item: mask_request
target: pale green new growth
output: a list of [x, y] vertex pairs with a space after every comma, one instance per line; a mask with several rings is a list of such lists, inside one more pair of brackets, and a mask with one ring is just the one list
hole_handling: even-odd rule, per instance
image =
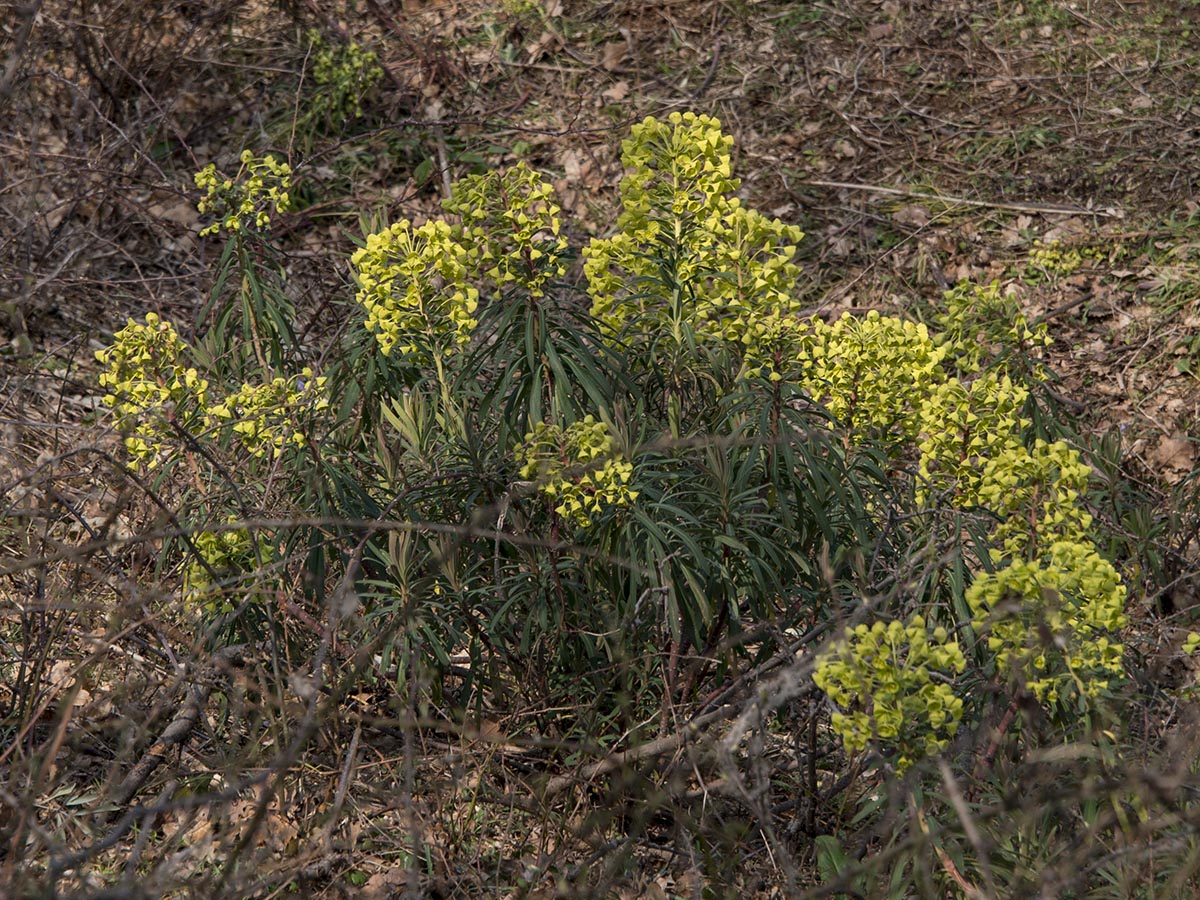
[[237, 441], [253, 457], [278, 458], [287, 446], [304, 446], [307, 440], [296, 418], [299, 411], [317, 411], [327, 409], [329, 404], [325, 391], [326, 381], [324, 377], [314, 378], [312, 370], [306, 367], [299, 376], [289, 378], [277, 377], [270, 382], [257, 385], [244, 384], [241, 389], [208, 409], [208, 414], [216, 429], [229, 428]]
[[593, 240], [583, 252], [593, 315], [608, 336], [626, 341], [649, 340], [659, 333], [669, 335], [678, 343], [685, 341], [685, 328], [698, 340], [722, 341], [746, 347], [775, 332], [778, 320], [801, 309], [793, 291], [800, 269], [792, 261], [801, 230], [743, 207], [733, 194], [740, 182], [731, 175], [732, 138], [722, 135], [718, 119], [704, 115], [672, 113], [667, 124], [650, 117], [635, 127], [622, 148], [622, 161], [629, 171], [620, 186], [622, 209], [614, 237]]
[[313, 79], [319, 88], [312, 97], [313, 113], [338, 118], [358, 118], [363, 115], [362, 98], [383, 76], [383, 69], [378, 63], [378, 55], [373, 51], [365, 50], [357, 43], [333, 46], [314, 28], [306, 34], [313, 51], [312, 71]]
[[[209, 614], [231, 613], [236, 607], [236, 595], [229, 592], [229, 582], [236, 581], [252, 572], [261, 571], [262, 567], [274, 559], [274, 548], [266, 538], [260, 535], [256, 538], [245, 528], [232, 528], [221, 531], [205, 531], [195, 535], [194, 544], [199, 558], [191, 560], [184, 572], [183, 597], [186, 603], [199, 607]], [[228, 523], [237, 523], [237, 517], [229, 516]]]
[[1039, 700], [1050, 703], [1077, 697], [1096, 697], [1108, 688], [1110, 678], [1121, 675], [1123, 646], [1109, 638], [1129, 622], [1124, 612], [1125, 590], [1113, 565], [1101, 557], [1089, 541], [1062, 540], [1052, 544], [1042, 558], [1032, 561], [1016, 560], [995, 572], [979, 576], [965, 594], [973, 615], [972, 625], [988, 636], [988, 645], [1001, 669], [1016, 676]]
[[115, 334], [113, 345], [96, 353], [96, 360], [108, 369], [99, 376], [99, 384], [109, 392], [102, 399], [115, 413], [116, 426], [126, 435], [124, 442], [134, 468], [154, 468], [162, 460], [166, 446], [179, 440], [178, 430], [193, 431], [201, 425], [210, 385], [194, 368], [184, 365], [190, 351], [171, 324], [154, 313], [147, 313], [144, 325], [130, 319], [126, 327]]
[[606, 424], [590, 415], [564, 429], [552, 423], [538, 423], [515, 453], [521, 465], [521, 477], [535, 482], [542, 493], [555, 502], [555, 512], [582, 528], [588, 527], [595, 517], [611, 507], [627, 506], [637, 499], [639, 493], [630, 488], [633, 472], [633, 464], [614, 452], [612, 437]]
[[244, 150], [240, 157], [241, 166], [233, 177], [225, 177], [218, 173], [215, 162], [194, 174], [195, 185], [206, 192], [198, 204], [199, 213], [212, 213], [217, 218], [213, 223], [200, 231], [201, 236], [216, 234], [223, 230], [232, 235], [253, 229], [264, 230], [270, 226], [270, 211], [283, 212], [291, 208], [290, 190], [292, 170], [287, 164], [279, 161], [271, 154], [258, 158], [249, 150]]
[[471, 254], [463, 244], [461, 232], [443, 221], [432, 220], [414, 229], [408, 220], [401, 220], [383, 231], [367, 236], [365, 245], [352, 255], [359, 288], [355, 298], [367, 311], [366, 327], [374, 333], [384, 356], [396, 349], [419, 362], [444, 356], [468, 343], [476, 323], [479, 291], [468, 282]]
[[1067, 275], [1076, 271], [1083, 263], [1083, 254], [1076, 248], [1064, 248], [1060, 240], [1054, 240], [1046, 242], [1035, 240], [1029, 258], [1030, 265], [1044, 272], [1056, 275]]
[[949, 680], [966, 669], [966, 660], [957, 642], [949, 639], [945, 627], [930, 628], [919, 614], [905, 622], [895, 621], [847, 629], [843, 639], [834, 643], [818, 658], [813, 680], [840, 709], [831, 716], [831, 724], [849, 751], [862, 751], [871, 741], [898, 751], [895, 767], [901, 772], [918, 759], [938, 753], [955, 734], [963, 713], [963, 700], [955, 695]]

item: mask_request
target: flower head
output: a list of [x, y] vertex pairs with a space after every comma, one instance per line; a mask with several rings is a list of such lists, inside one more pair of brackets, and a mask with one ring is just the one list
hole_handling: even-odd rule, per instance
[[589, 415], [563, 429], [552, 423], [538, 423], [517, 451], [517, 459], [522, 463], [521, 476], [537, 483], [541, 493], [555, 502], [555, 512], [582, 528], [588, 527], [595, 517], [609, 508], [626, 506], [635, 501], [639, 493], [630, 488], [633, 474], [633, 464], [614, 451], [613, 440], [606, 424]]
[[219, 174], [215, 163], [211, 163], [194, 176], [195, 185], [206, 193], [198, 204], [198, 212], [212, 214], [215, 218], [212, 224], [201, 230], [201, 236], [219, 233], [222, 229], [232, 235], [251, 230], [263, 231], [270, 227], [270, 212], [282, 212], [291, 208], [290, 190], [292, 183], [290, 166], [270, 154], [260, 158], [247, 149], [240, 156], [240, 168], [234, 177], [226, 177]]

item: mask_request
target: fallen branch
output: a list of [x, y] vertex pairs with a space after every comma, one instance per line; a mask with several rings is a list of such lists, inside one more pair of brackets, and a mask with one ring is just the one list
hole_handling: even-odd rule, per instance
[[961, 205], [1039, 214], [1058, 214], [1085, 215], [1115, 218], [1124, 218], [1124, 212], [1116, 208], [1090, 209], [1076, 206], [1052, 204], [1016, 203], [975, 200], [959, 197], [878, 185], [814, 180], [806, 180], [798, 183], [813, 187], [852, 190], [940, 202], [949, 205]]
[[[587, 782], [627, 766], [675, 752], [687, 744], [696, 740], [704, 729], [715, 722], [731, 718], [741, 710], [741, 704], [730, 703], [688, 722], [680, 731], [611, 755], [588, 766], [581, 773], [557, 776], [550, 779], [542, 790], [534, 792], [541, 804], [547, 803], [572, 786]], [[535, 806], [528, 798], [509, 793], [490, 798], [499, 803], [533, 811]]]
[[174, 748], [182, 746], [200, 720], [216, 679], [227, 674], [230, 668], [244, 665], [242, 645], [223, 648], [217, 652], [198, 678], [190, 686], [187, 697], [180, 710], [128, 774], [112, 795], [111, 800], [113, 807], [109, 814], [110, 820], [117, 817], [145, 784]]

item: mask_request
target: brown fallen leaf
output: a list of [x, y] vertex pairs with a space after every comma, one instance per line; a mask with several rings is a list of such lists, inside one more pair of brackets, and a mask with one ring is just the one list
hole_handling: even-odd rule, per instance
[[1159, 468], [1159, 474], [1170, 483], [1179, 483], [1193, 468], [1196, 461], [1196, 443], [1180, 432], [1169, 437], [1164, 437], [1149, 457], [1151, 462]]
[[568, 181], [574, 182], [579, 180], [583, 172], [583, 166], [584, 158], [582, 153], [575, 149], [568, 149], [561, 155], [561, 165], [563, 169], [564, 175]]
[[897, 224], [915, 228], [923, 227], [929, 223], [930, 219], [929, 211], [925, 207], [918, 205], [908, 205], [896, 210], [892, 217]]
[[618, 102], [624, 99], [628, 95], [630, 87], [629, 82], [625, 80], [620, 80], [606, 90], [602, 92], [602, 97], [611, 102]]
[[601, 64], [605, 70], [611, 72], [616, 70], [620, 66], [628, 51], [628, 43], [624, 40], [608, 42], [602, 46], [601, 51], [602, 57]]
[[155, 218], [183, 226], [189, 229], [197, 228], [200, 222], [200, 217], [194, 203], [188, 198], [167, 198], [154, 201], [148, 205], [147, 210]]
[[398, 897], [408, 891], [412, 875], [406, 867], [394, 866], [378, 872], [369, 877], [362, 890], [362, 896], [368, 900], [389, 900], [394, 897]]

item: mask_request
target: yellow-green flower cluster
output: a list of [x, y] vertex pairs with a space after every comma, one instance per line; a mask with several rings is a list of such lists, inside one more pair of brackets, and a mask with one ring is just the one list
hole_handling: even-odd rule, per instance
[[930, 628], [921, 615], [915, 615], [906, 622], [863, 624], [849, 630], [820, 656], [815, 666], [814, 681], [840, 710], [831, 716], [831, 725], [850, 752], [861, 751], [871, 742], [897, 753], [896, 768], [902, 771], [921, 757], [937, 754], [956, 732], [962, 716], [963, 701], [955, 695], [948, 680], [965, 670], [966, 660], [956, 640], [950, 640], [945, 627]]
[[566, 271], [563, 259], [568, 244], [561, 235], [560, 208], [555, 202], [553, 187], [522, 162], [508, 170], [466, 177], [453, 186], [450, 198], [442, 204], [450, 212], [461, 216], [463, 238], [478, 269], [490, 277], [500, 289], [514, 283], [526, 289], [535, 298], [543, 296], [548, 279], [562, 277]]
[[384, 74], [375, 52], [363, 49], [359, 44], [352, 42], [338, 46], [331, 46], [318, 30], [313, 29], [306, 34], [313, 51], [312, 76], [319, 89], [312, 98], [313, 110], [319, 115], [328, 115], [339, 118], [358, 118], [363, 115], [362, 98], [379, 80]]
[[1093, 518], [1082, 506], [1081, 498], [1087, 487], [1090, 469], [1077, 452], [1061, 440], [1053, 443], [1038, 438], [1031, 449], [1020, 443], [1006, 448], [986, 462], [975, 494], [970, 503], [987, 509], [999, 522], [989, 537], [995, 545], [990, 552], [994, 564], [1006, 558], [1017, 558], [1059, 540], [1085, 541]]
[[613, 440], [606, 424], [589, 415], [563, 429], [552, 423], [538, 423], [516, 452], [521, 465], [521, 477], [536, 482], [542, 494], [556, 502], [555, 511], [581, 528], [587, 528], [595, 517], [609, 508], [628, 506], [639, 496], [630, 486], [633, 474], [633, 464], [614, 451]]
[[[934, 341], [923, 327], [871, 313], [861, 320], [847, 316], [831, 325], [781, 319], [755, 352], [746, 353], [744, 372], [796, 381], [853, 435], [881, 435], [915, 441], [918, 458], [917, 502], [988, 515], [996, 522], [988, 536], [989, 561], [998, 571], [979, 576], [968, 593], [974, 627], [984, 633], [1002, 671], [1019, 674], [1027, 690], [1046, 703], [1070, 696], [1095, 697], [1121, 670], [1123, 649], [1114, 633], [1125, 625], [1124, 588], [1114, 568], [1098, 554], [1087, 536], [1092, 520], [1083, 503], [1090, 469], [1067, 443], [1028, 439], [1029, 420], [1021, 416], [1030, 391], [1003, 368], [992, 366], [968, 381], [946, 376], [942, 365], [956, 352], [959, 371], [980, 369], [986, 358], [970, 349], [988, 339], [1020, 349], [1049, 342], [1042, 329], [1032, 329], [995, 283], [979, 290], [963, 284], [948, 294], [947, 336]], [[920, 643], [919, 633], [895, 623], [858, 628], [817, 664], [817, 684], [846, 710], [834, 717], [834, 726], [850, 749], [862, 749], [868, 741], [893, 742], [905, 764], [945, 743], [936, 729], [962, 713], [949, 684], [927, 681], [927, 649], [901, 650], [904, 641]], [[961, 671], [955, 646], [945, 671]], [[921, 725], [913, 734], [901, 731], [909, 721]], [[869, 704], [854, 706], [854, 697], [871, 697]], [[931, 718], [919, 718], [927, 704]]]
[[673, 113], [665, 124], [652, 117], [633, 127], [630, 138], [623, 143], [623, 162], [629, 171], [620, 186], [623, 211], [618, 218], [616, 236], [593, 240], [584, 252], [588, 291], [593, 300], [592, 313], [608, 336], [628, 338], [666, 332], [681, 341], [684, 326], [696, 336], [747, 346], [774, 328], [772, 321], [800, 310], [793, 289], [801, 269], [792, 261], [803, 234], [798, 227], [767, 219], [730, 196], [740, 183], [731, 174], [732, 139], [722, 134], [717, 118], [689, 113]]
[[921, 402], [944, 377], [940, 364], [944, 352], [936, 347], [924, 325], [870, 312], [862, 319], [847, 313], [830, 326], [818, 319], [812, 321], [812, 339], [804, 351], [802, 384], [847, 430], [851, 438], [890, 435], [913, 439], [921, 429]]
[[219, 401], [210, 399], [210, 383], [185, 362], [192, 352], [171, 323], [150, 312], [144, 324], [130, 320], [126, 328], [116, 334], [113, 345], [97, 353], [97, 360], [109, 368], [98, 377], [101, 386], [110, 390], [103, 402], [114, 410], [118, 428], [126, 433], [125, 444], [134, 468], [154, 468], [168, 456], [168, 447], [178, 444], [182, 432], [195, 437], [227, 432], [253, 456], [277, 458], [285, 447], [303, 445], [306, 440], [300, 426], [300, 414], [328, 408], [325, 377], [315, 377], [308, 367], [292, 378], [278, 377], [263, 385], [244, 384], [241, 389]]
[[951, 491], [953, 504], [959, 508], [969, 508], [977, 504], [984, 465], [1019, 444], [1020, 431], [1030, 423], [1020, 415], [1029, 391], [1006, 375], [989, 371], [967, 385], [953, 377], [933, 386], [920, 406], [921, 434], [918, 444], [920, 455], [917, 495], [918, 503]]
[[918, 496], [921, 501], [942, 494], [956, 510], [987, 512], [997, 522], [988, 537], [990, 561], [998, 570], [980, 575], [966, 593], [975, 628], [986, 635], [1001, 670], [1011, 674], [1041, 701], [1048, 703], [1074, 696], [1093, 697], [1106, 688], [1111, 677], [1120, 673], [1123, 647], [1110, 635], [1125, 625], [1125, 589], [1112, 565], [1100, 557], [1087, 535], [1093, 519], [1081, 503], [1090, 472], [1077, 451], [1063, 442], [1027, 441], [1023, 433], [1029, 424], [1020, 414], [1029, 392], [1006, 375], [991, 369], [967, 385], [953, 378], [934, 388], [922, 408]]
[[751, 379], [765, 376], [773, 383], [803, 383], [814, 344], [816, 327], [815, 320], [799, 319], [795, 315], [767, 314], [758, 317], [754, 324], [752, 340], [744, 346], [740, 378]]
[[179, 439], [178, 430], [193, 432], [202, 424], [209, 386], [196, 369], [185, 365], [188, 349], [171, 323], [163, 320], [156, 313], [147, 313], [144, 324], [129, 320], [127, 326], [115, 335], [113, 345], [96, 353], [96, 360], [108, 368], [98, 376], [100, 385], [108, 391], [103, 400], [115, 413], [117, 427], [126, 434], [125, 445], [135, 468], [153, 468], [161, 461], [166, 445]]
[[216, 429], [228, 429], [252, 457], [278, 458], [287, 446], [304, 446], [308, 440], [301, 428], [300, 413], [328, 409], [325, 377], [314, 377], [312, 370], [306, 367], [299, 376], [274, 378], [271, 382], [257, 385], [244, 384], [241, 389], [208, 409], [210, 419]]
[[1041, 559], [1029, 561], [1017, 559], [1004, 568], [978, 577], [968, 590], [965, 598], [973, 613], [973, 626], [985, 635], [1001, 669], [1015, 675], [1040, 701], [1051, 703], [1076, 697], [1093, 698], [1108, 688], [1109, 679], [1122, 673], [1123, 646], [1108, 637], [1128, 624], [1124, 609], [1126, 590], [1113, 566], [1098, 554], [1089, 541], [1065, 540], [1053, 543]]
[[739, 187], [740, 180], [732, 176], [731, 154], [734, 144], [733, 138], [722, 133], [720, 120], [703, 114], [674, 112], [665, 123], [651, 116], [632, 127], [630, 137], [622, 142], [622, 162], [630, 170], [620, 185], [623, 211], [617, 221], [618, 230], [624, 232], [643, 232], [656, 237], [662, 227], [692, 224], [724, 209], [725, 197]]
[[948, 359], [961, 374], [979, 372], [982, 365], [1005, 349], [1020, 352], [1022, 359], [1029, 360], [1038, 348], [1054, 343], [1045, 324], [1030, 326], [1014, 296], [1003, 294], [999, 281], [994, 281], [985, 286], [963, 281], [944, 294], [947, 309], [938, 319], [940, 330], [935, 342], [947, 351]]
[[[201, 607], [208, 614], [220, 614], [233, 612], [245, 597], [229, 589], [246, 574], [258, 571], [274, 559], [274, 549], [269, 539], [263, 534], [253, 535], [246, 528], [229, 528], [217, 531], [205, 531], [196, 535], [193, 541], [199, 559], [192, 559], [184, 571], [183, 594], [185, 602]], [[236, 524], [236, 517], [229, 517], [228, 524]]]
[[259, 158], [249, 150], [244, 150], [240, 158], [241, 166], [234, 176], [226, 177], [218, 173], [215, 163], [208, 165], [194, 176], [195, 185], [206, 193], [197, 205], [201, 214], [212, 213], [216, 220], [200, 232], [201, 236], [215, 234], [223, 230], [230, 234], [237, 234], [250, 229], [264, 230], [270, 226], [270, 211], [281, 212], [290, 210], [291, 168], [270, 154]]
[[800, 229], [741, 206], [739, 199], [731, 198], [726, 213], [705, 222], [713, 241], [696, 260], [700, 282], [694, 293], [697, 300], [693, 307], [697, 331], [748, 346], [756, 342], [775, 318], [795, 315], [802, 306], [793, 293], [801, 268], [792, 261], [796, 253], [796, 244], [804, 237]]
[[1079, 269], [1083, 262], [1083, 254], [1077, 248], [1065, 248], [1060, 240], [1045, 242], [1035, 239], [1029, 258], [1029, 265], [1034, 271], [1054, 276], [1068, 275]]
[[368, 236], [364, 247], [357, 250], [352, 257], [359, 288], [355, 298], [367, 311], [366, 327], [374, 333], [383, 353], [388, 356], [395, 349], [421, 363], [431, 356], [441, 357], [469, 342], [476, 323], [479, 291], [468, 283], [470, 256], [458, 233], [442, 220], [432, 220], [414, 229], [405, 219], [380, 232]]
[[537, 15], [543, 12], [541, 5], [535, 0], [502, 0], [502, 6], [504, 10], [508, 15], [516, 17], [524, 17]]

